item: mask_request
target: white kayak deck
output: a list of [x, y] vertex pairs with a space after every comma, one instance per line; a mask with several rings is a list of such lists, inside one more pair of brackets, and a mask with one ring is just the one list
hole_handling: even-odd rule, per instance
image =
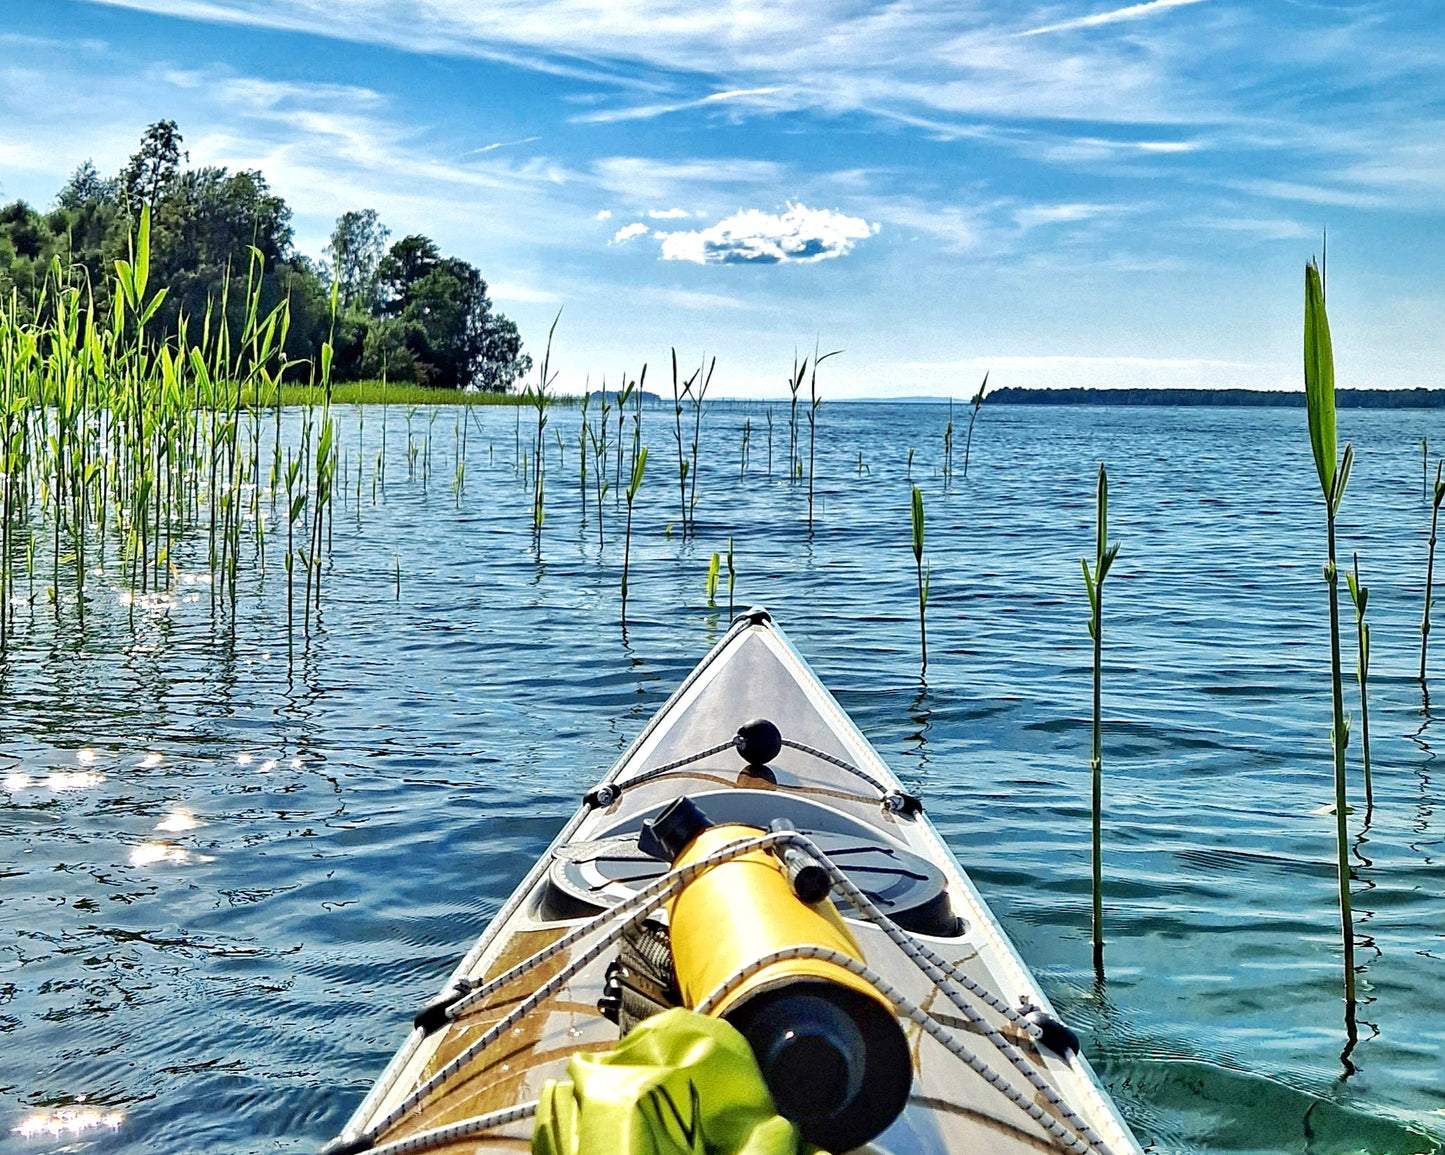
[[[653, 719], [602, 782], [621, 789], [591, 796], [529, 873], [443, 989], [481, 985], [587, 924], [595, 910], [578, 910], [548, 877], [563, 849], [631, 832], [681, 794], [687, 794], [716, 822], [743, 822], [765, 828], [773, 818], [789, 818], [799, 830], [862, 831], [918, 855], [942, 871], [957, 933], [914, 935], [1005, 1008], [1053, 1011], [1034, 978], [925, 814], [882, 805], [880, 794], [902, 795], [902, 786], [764, 610], [743, 615]], [[971, 1022], [882, 931], [837, 901], [871, 968], [927, 1013], [976, 1061], [970, 1065], [913, 1022], [904, 1022], [914, 1062], [913, 1088], [902, 1115], [861, 1152], [895, 1155], [1067, 1150], [1132, 1155], [1141, 1149], [1081, 1054], [1062, 1056], [1032, 1042], [1015, 1017], [969, 995], [976, 1018]], [[525, 974], [426, 1031], [416, 1028], [342, 1132], [351, 1150], [402, 1149], [454, 1152], [527, 1151], [532, 1128], [530, 1118], [449, 1140], [423, 1133], [536, 1099], [546, 1079], [563, 1078], [570, 1054], [615, 1047], [619, 1028], [598, 1011], [605, 970], [617, 951], [605, 949], [479, 1052], [456, 1062], [486, 1031], [601, 939], [584, 937]], [[729, 741], [742, 723], [762, 716], [775, 722], [788, 744], [770, 764], [775, 782], [751, 774], [731, 747], [639, 783], [643, 776]], [[998, 1036], [1012, 1043], [1013, 1060], [996, 1045]], [[615, 885], [606, 892], [618, 900], [633, 892]], [[435, 1076], [450, 1064], [457, 1069], [439, 1082]]]

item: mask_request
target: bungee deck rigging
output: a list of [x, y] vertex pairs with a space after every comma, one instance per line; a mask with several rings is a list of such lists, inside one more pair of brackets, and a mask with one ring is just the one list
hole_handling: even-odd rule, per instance
[[[908, 1031], [903, 1093], [889, 1117], [824, 1133], [865, 1137], [864, 1152], [1069, 1151], [1081, 1155], [1130, 1155], [1140, 1149], [1078, 1050], [1078, 1039], [1058, 1019], [931, 825], [762, 610], [743, 615], [647, 726], [529, 874], [437, 998], [416, 1016], [411, 1036], [341, 1134], [323, 1149], [325, 1153], [525, 1150], [542, 1083], [560, 1073], [573, 1053], [600, 1053], [618, 1042], [618, 949], [644, 925], [656, 934], [699, 878], [767, 859], [800, 905], [840, 899], [844, 940], [825, 946], [805, 932], [795, 943], [731, 958], [726, 975], [682, 1002], [703, 1015], [766, 1002], [827, 978], [868, 994]], [[684, 805], [706, 813], [716, 848], [668, 864], [628, 851]], [[781, 725], [762, 722], [756, 707], [766, 702]], [[676, 790], [682, 781], [703, 789], [687, 801]], [[717, 764], [740, 753], [746, 766]]]

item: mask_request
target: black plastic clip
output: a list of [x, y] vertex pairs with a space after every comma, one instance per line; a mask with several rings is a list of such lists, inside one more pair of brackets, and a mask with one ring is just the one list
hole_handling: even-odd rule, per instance
[[1025, 1011], [1022, 1017], [1023, 1022], [1029, 1026], [1030, 1033], [1038, 1044], [1065, 1058], [1071, 1052], [1078, 1053], [1080, 1049], [1080, 1042], [1076, 1032], [1063, 1023], [1040, 1008], [1034, 1007]]
[[924, 808], [922, 800], [918, 795], [906, 793], [901, 791], [891, 791], [882, 798], [882, 804], [885, 811], [907, 817], [912, 817], [922, 813]]
[[458, 979], [435, 999], [420, 1009], [413, 1018], [413, 1026], [422, 1030], [425, 1035], [430, 1035], [447, 1023], [448, 1019], [447, 1013], [450, 1008], [473, 989], [475, 984], [468, 978], [463, 977]]
[[610, 783], [605, 783], [593, 788], [583, 796], [583, 804], [591, 808], [605, 808], [613, 804], [621, 795], [622, 791], [617, 785]]

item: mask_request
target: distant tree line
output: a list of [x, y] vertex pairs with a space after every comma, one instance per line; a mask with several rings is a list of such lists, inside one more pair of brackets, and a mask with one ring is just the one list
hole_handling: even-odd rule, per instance
[[[333, 376], [342, 380], [380, 377], [438, 387], [505, 391], [531, 368], [514, 322], [493, 308], [482, 274], [464, 259], [443, 256], [433, 240], [416, 233], [388, 245], [389, 233], [374, 210], [347, 212], [339, 218], [326, 251], [329, 265], [295, 251], [290, 208], [258, 171], [231, 172], [221, 167], [190, 168], [177, 123], [166, 119], [147, 128], [137, 151], [116, 176], [104, 178], [89, 160], [75, 171], [45, 213], [20, 200], [0, 207], [0, 292], [7, 300], [15, 292], [28, 307], [41, 303], [53, 261], [88, 283], [100, 309], [109, 308], [114, 261], [126, 258], [142, 207], [151, 208], [151, 284], [170, 288], [154, 324], [164, 336], [198, 337], [208, 310], [217, 315], [223, 307], [238, 332], [246, 310], [245, 287], [256, 253], [264, 264], [260, 304], [263, 314], [289, 298], [291, 323], [284, 350], [291, 361], [312, 359], [330, 335], [335, 349]], [[330, 297], [334, 285], [339, 306], [333, 323]]]
[[[989, 404], [1144, 406], [1267, 407], [1305, 407], [1306, 399], [1304, 391], [1278, 391], [1237, 388], [1094, 388], [1072, 387], [1046, 388], [1001, 387], [989, 395]], [[1445, 408], [1445, 389], [1411, 388], [1336, 389], [1337, 408], [1405, 409], [1414, 408]]]

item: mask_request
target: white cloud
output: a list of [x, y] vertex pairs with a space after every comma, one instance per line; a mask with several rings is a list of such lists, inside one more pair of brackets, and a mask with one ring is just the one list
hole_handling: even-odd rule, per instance
[[691, 215], [688, 211], [680, 208], [671, 208], [663, 210], [649, 210], [647, 214], [648, 217], [655, 220], [678, 219], [685, 219], [690, 217]]
[[1014, 216], [1019, 228], [1026, 230], [1043, 225], [1080, 222], [1117, 212], [1114, 206], [1089, 203], [1065, 203], [1050, 205], [1036, 205], [1024, 207], [1015, 211]]
[[637, 222], [623, 227], [616, 232], [611, 243], [616, 244], [625, 243], [638, 237], [649, 235], [650, 229], [645, 223]]
[[604, 209], [597, 212], [595, 219], [598, 221], [605, 221], [611, 219], [612, 214], [611, 210]]
[[1205, 0], [1149, 0], [1145, 2], [1031, 29], [1018, 34], [1022, 36], [1035, 36], [1049, 33], [1101, 26], [1149, 17], [1168, 9], [1194, 5]]
[[704, 264], [728, 264], [741, 263], [772, 264], [789, 262], [808, 263], [848, 255], [857, 242], [878, 232], [878, 225], [828, 209], [810, 209], [800, 204], [789, 204], [785, 212], [769, 214], [757, 209], [740, 211], [703, 230], [658, 234], [662, 241], [662, 258]]
[[675, 112], [732, 103], [741, 103], [760, 106], [764, 104], [764, 98], [772, 96], [784, 90], [777, 86], [716, 92], [700, 98], [669, 103], [654, 103], [620, 109], [591, 112], [572, 117], [573, 123], [603, 124], [650, 119]]
[[491, 297], [496, 301], [535, 304], [557, 304], [563, 300], [562, 295], [552, 290], [538, 288], [533, 286], [508, 282], [491, 282], [488, 287]]

